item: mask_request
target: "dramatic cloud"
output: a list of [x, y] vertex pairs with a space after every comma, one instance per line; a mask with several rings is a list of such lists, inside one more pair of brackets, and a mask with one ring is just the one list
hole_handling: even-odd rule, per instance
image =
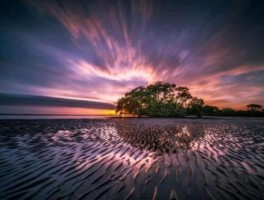
[[264, 103], [264, 48], [263, 44], [264, 26], [264, 6], [258, 1], [227, 1], [223, 0], [215, 1], [200, 0], [186, 1], [162, 1], [158, 0], [148, 1], [134, 0], [128, 1], [114, 0], [103, 1], [67, 0], [63, 1], [45, 0], [20, 0], [3, 2], [1, 13], [1, 25], [0, 40], [1, 44], [0, 92], [4, 93], [36, 95], [60, 98], [80, 99], [88, 101], [106, 102], [112, 104], [123, 94], [130, 89], [140, 85], [145, 85], [158, 81], [167, 81], [186, 86], [190, 88], [192, 94], [205, 99], [207, 103], [219, 106], [229, 106], [241, 109], [246, 103]]
[[64, 107], [84, 108], [105, 109], [114, 109], [114, 105], [113, 104], [98, 102], [72, 99], [68, 99], [49, 97], [42, 96], [24, 95], [16, 95], [0, 94], [0, 105], [4, 105], [8, 106], [12, 105], [21, 106], [43, 106]]
[[55, 114], [87, 115], [91, 114], [96, 115], [105, 115], [114, 114], [114, 110], [115, 106], [112, 104], [95, 101], [80, 100], [74, 99], [57, 98], [51, 97], [42, 96], [28, 95], [0, 94], [0, 108], [1, 114]]

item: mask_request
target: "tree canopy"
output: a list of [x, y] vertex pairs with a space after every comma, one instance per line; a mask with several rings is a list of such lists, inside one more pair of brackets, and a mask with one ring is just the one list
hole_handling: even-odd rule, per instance
[[160, 82], [156, 82], [155, 84], [152, 84], [145, 87], [141, 86], [134, 89], [126, 93], [124, 97], [118, 99], [116, 108], [116, 112], [122, 113], [126, 112], [140, 116], [145, 115], [153, 117], [167, 117], [184, 116], [188, 113], [194, 114], [201, 118], [204, 102], [203, 99], [200, 99], [191, 95], [187, 87], [177, 87], [176, 84]]
[[257, 104], [249, 104], [246, 106], [249, 111], [256, 111], [254, 112], [258, 111], [261, 111], [262, 107], [261, 105]]

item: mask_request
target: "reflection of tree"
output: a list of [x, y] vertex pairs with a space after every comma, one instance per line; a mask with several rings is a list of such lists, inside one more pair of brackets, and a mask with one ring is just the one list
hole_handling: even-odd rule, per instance
[[161, 126], [157, 125], [148, 127], [144, 127], [144, 125], [130, 124], [125, 123], [121, 123], [117, 125], [118, 135], [122, 137], [124, 141], [132, 145], [133, 147], [161, 153], [176, 153], [181, 150], [185, 150], [189, 148], [192, 141], [204, 135], [204, 131], [200, 128], [199, 130], [193, 127], [181, 126]]

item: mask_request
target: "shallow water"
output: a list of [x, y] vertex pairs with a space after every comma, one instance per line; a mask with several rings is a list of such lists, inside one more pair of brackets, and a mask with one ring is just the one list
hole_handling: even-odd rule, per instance
[[38, 120], [0, 120], [0, 199], [146, 199], [258, 199], [264, 199], [264, 124], [263, 119], [230, 118], [210, 119], [92, 119]]

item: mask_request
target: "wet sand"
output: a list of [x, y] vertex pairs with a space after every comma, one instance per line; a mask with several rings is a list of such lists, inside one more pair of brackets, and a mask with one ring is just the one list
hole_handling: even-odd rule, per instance
[[0, 120], [0, 199], [130, 199], [195, 199], [220, 199], [264, 199], [264, 120], [255, 118], [186, 119], [132, 119], [89, 119], [55, 120]]

